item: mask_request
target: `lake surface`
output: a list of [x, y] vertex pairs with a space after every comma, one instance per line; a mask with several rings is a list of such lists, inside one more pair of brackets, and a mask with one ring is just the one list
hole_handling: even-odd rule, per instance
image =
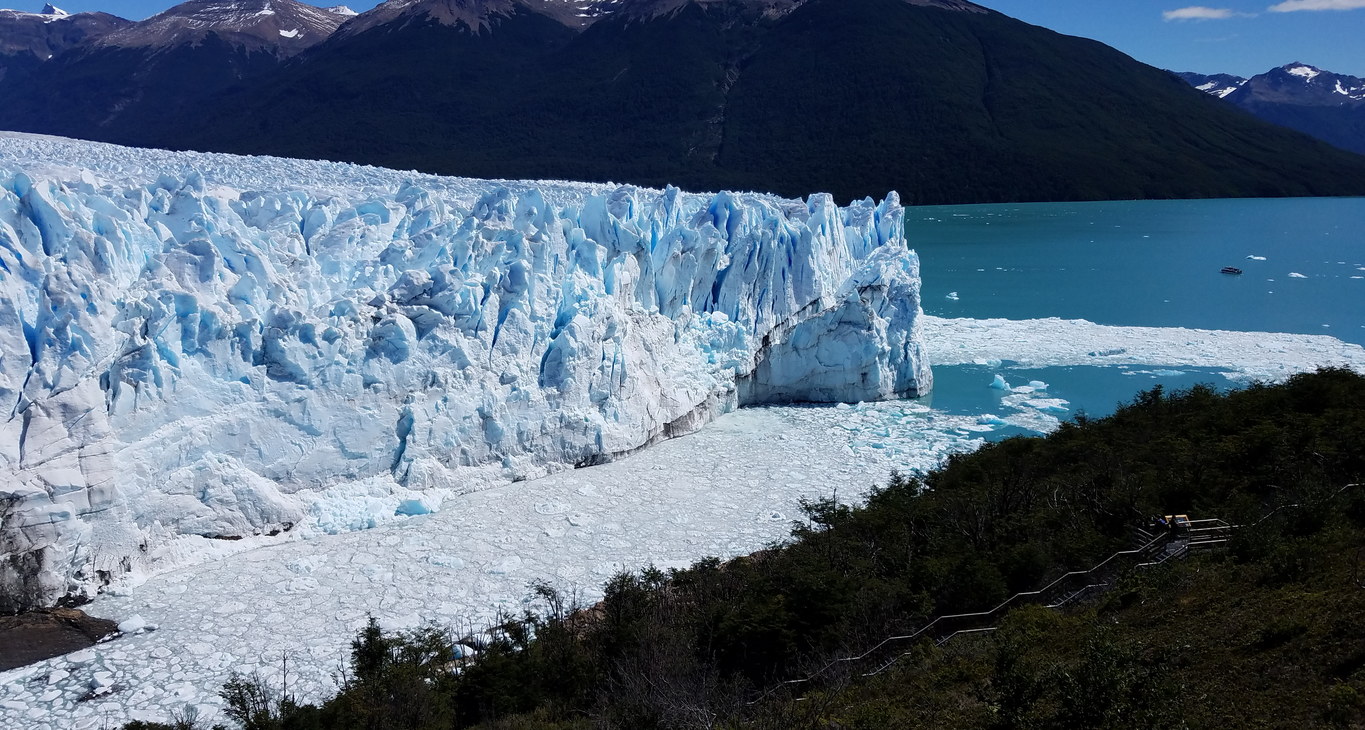
[[[1306, 199], [1237, 199], [915, 207], [906, 210], [908, 240], [921, 256], [925, 312], [943, 317], [1076, 318], [1107, 324], [1326, 334], [1365, 345], [1365, 198], [1310, 198]], [[1225, 265], [1244, 269], [1242, 276], [1220, 274]]]
[[[1052, 317], [1083, 319], [1102, 324], [1321, 334], [1365, 345], [1365, 198], [1311, 198], [1307, 199], [1238, 199], [982, 205], [913, 207], [906, 210], [908, 240], [921, 257], [923, 306], [927, 314], [945, 317], [1026, 319]], [[964, 414], [997, 412], [1004, 392], [986, 387], [997, 372], [1013, 383], [1048, 382], [1050, 396], [1067, 400], [1072, 413], [1106, 416], [1141, 390], [1160, 384], [1169, 389], [1207, 383], [1223, 389], [1237, 385], [1212, 368], [1071, 367], [1024, 370], [1006, 361], [997, 366], [935, 367], [935, 393], [929, 401], [936, 410]], [[1001, 429], [986, 438], [996, 439], [1018, 433], [1018, 429]], [[1241, 276], [1220, 274], [1224, 265], [1242, 268]]]

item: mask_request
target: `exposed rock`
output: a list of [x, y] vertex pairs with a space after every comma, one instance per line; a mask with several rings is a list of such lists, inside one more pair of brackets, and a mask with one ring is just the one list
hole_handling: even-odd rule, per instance
[[0, 671], [4, 671], [45, 659], [79, 651], [118, 631], [116, 622], [92, 617], [75, 608], [47, 608], [13, 616], [0, 617]]

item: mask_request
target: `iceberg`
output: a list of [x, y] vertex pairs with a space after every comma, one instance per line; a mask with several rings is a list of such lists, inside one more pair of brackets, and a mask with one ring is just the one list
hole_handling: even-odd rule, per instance
[[839, 206], [827, 194], [794, 201], [752, 193], [697, 194], [605, 184], [465, 180], [333, 163], [135, 149], [5, 132], [0, 135], [0, 469], [0, 588], [53, 596], [159, 570], [185, 552], [184, 541], [268, 535], [302, 526], [324, 532], [438, 510], [442, 497], [612, 459], [691, 430], [738, 406], [796, 401], [857, 402], [922, 395], [932, 388], [922, 337], [918, 258], [904, 241], [903, 210], [896, 195]]

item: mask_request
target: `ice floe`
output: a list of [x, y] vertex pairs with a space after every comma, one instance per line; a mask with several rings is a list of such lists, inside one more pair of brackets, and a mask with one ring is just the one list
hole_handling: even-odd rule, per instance
[[1052, 318], [1025, 320], [989, 319], [953, 319], [927, 316], [923, 319], [926, 342], [935, 365], [968, 364], [995, 360], [1011, 362], [1023, 367], [1100, 365], [1145, 365], [1149, 366], [1223, 368], [1228, 379], [1245, 382], [1253, 380], [1280, 381], [1296, 373], [1327, 366], [1346, 367], [1365, 373], [1365, 348], [1323, 335], [1226, 331], [1185, 328], [1125, 327], [1102, 325], [1087, 321]]

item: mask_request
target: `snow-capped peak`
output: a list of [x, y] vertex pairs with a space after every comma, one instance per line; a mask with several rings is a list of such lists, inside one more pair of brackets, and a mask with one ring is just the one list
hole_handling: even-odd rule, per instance
[[356, 11], [345, 5], [339, 5], [326, 8], [327, 11], [339, 16], [350, 17], [358, 15]]
[[1348, 101], [1355, 102], [1365, 100], [1365, 80], [1356, 77], [1335, 73], [1297, 62], [1278, 69], [1301, 83], [1299, 90], [1291, 93], [1308, 94], [1299, 99], [1300, 103], [1335, 105]]
[[1304, 64], [1296, 63], [1283, 67], [1285, 71], [1289, 74], [1311, 80], [1321, 74], [1321, 70]]
[[0, 14], [4, 14], [4, 17], [12, 19], [27, 19], [31, 21], [39, 21], [43, 23], [49, 23], [66, 19], [72, 17], [70, 13], [50, 4], [46, 4], [39, 13], [9, 9], [0, 9]]

